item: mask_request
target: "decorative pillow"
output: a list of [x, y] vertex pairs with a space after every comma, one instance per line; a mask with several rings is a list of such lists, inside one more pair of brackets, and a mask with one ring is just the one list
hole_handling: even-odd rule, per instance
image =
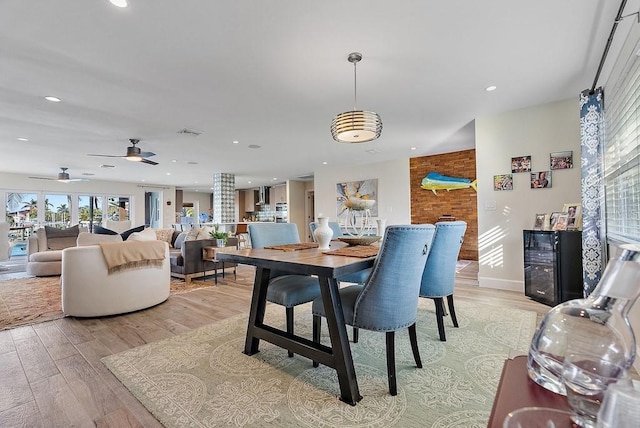
[[197, 240], [201, 229], [196, 227], [192, 227], [188, 232], [187, 236], [184, 241], [188, 241]]
[[72, 227], [64, 229], [58, 229], [53, 227], [45, 226], [45, 232], [47, 239], [47, 245], [49, 250], [61, 250], [70, 247], [76, 246], [76, 243], [79, 232], [79, 227], [76, 225]]
[[[120, 234], [122, 238], [123, 241], [126, 241], [131, 234], [137, 232], [141, 232], [146, 229], [145, 228], [145, 227], [146, 226], [143, 225], [136, 227], [125, 231]], [[154, 234], [154, 240], [155, 238], [155, 232]], [[153, 231], [152, 229], [149, 230]]]
[[183, 245], [184, 240], [185, 241], [188, 234], [188, 232], [184, 231], [186, 232], [181, 232], [176, 239], [174, 243], [174, 248], [179, 249], [181, 249]]
[[137, 241], [152, 241], [157, 240], [155, 231], [152, 228], [144, 229], [144, 226], [140, 226], [143, 228], [141, 231], [136, 231], [129, 234], [126, 240]]
[[93, 229], [93, 233], [95, 234], [112, 235], [118, 235], [118, 232], [115, 231], [98, 225], [94, 225]]
[[197, 240], [207, 239], [211, 239], [211, 237], [210, 232], [214, 232], [214, 228], [215, 227], [205, 226], [200, 229], [200, 231], [197, 236]]
[[77, 246], [84, 246], [97, 245], [103, 242], [122, 242], [122, 239], [120, 235], [116, 233], [115, 235], [104, 234], [100, 234], [84, 232], [80, 232], [77, 239]]
[[171, 248], [171, 242], [174, 230], [173, 228], [161, 228], [159, 229], [155, 229], [156, 239], [158, 240], [167, 242]]

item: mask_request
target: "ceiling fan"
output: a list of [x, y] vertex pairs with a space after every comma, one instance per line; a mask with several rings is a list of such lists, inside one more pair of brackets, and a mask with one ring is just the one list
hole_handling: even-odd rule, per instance
[[61, 167], [62, 172], [58, 173], [57, 177], [54, 178], [50, 177], [30, 177], [28, 178], [35, 179], [48, 180], [57, 181], [63, 183], [75, 182], [80, 181], [90, 181], [87, 179], [81, 178], [77, 178], [71, 179], [68, 173], [66, 171], [69, 169], [66, 167]]
[[158, 163], [145, 158], [155, 156], [155, 153], [149, 152], [142, 152], [140, 148], [136, 146], [140, 141], [139, 139], [129, 139], [132, 145], [127, 148], [126, 155], [122, 156], [116, 155], [94, 154], [88, 154], [88, 156], [107, 157], [114, 157], [123, 158], [129, 161], [139, 162], [148, 164], [153, 165], [158, 165]]

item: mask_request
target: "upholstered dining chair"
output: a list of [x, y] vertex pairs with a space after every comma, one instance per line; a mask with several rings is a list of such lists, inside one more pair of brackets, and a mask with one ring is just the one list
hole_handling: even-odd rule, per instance
[[[10, 225], [8, 222], [0, 222], [0, 261], [5, 261], [10, 259], [12, 250], [12, 245], [9, 239]], [[10, 269], [4, 266], [0, 265], [0, 271], [5, 271]]]
[[457, 262], [467, 225], [465, 221], [449, 221], [435, 223], [436, 229], [430, 254], [427, 259], [421, 281], [420, 296], [433, 299], [435, 304], [436, 316], [440, 340], [446, 341], [444, 326], [444, 298], [446, 297], [453, 325], [457, 328], [458, 324], [454, 306], [453, 297]]
[[[312, 301], [321, 294], [318, 278], [310, 276], [288, 274], [282, 271], [271, 271], [269, 284], [267, 290], [267, 301], [284, 306], [286, 315], [286, 332], [294, 334], [294, 307], [298, 305]], [[255, 223], [248, 226], [248, 230], [251, 247], [258, 249], [267, 246], [301, 243], [296, 223]], [[288, 354], [291, 358], [294, 354], [289, 350]]]
[[[386, 350], [389, 390], [391, 395], [397, 395], [395, 360], [395, 331], [408, 327], [410, 342], [417, 368], [422, 368], [416, 336], [416, 323], [420, 281], [431, 245], [435, 229], [433, 225], [424, 225], [402, 225], [388, 226], [385, 231], [377, 258], [370, 276], [364, 284], [345, 287], [339, 290], [345, 323], [354, 327], [386, 333]], [[313, 341], [320, 344], [320, 335], [321, 319], [325, 314], [322, 297], [318, 297], [312, 303], [313, 323]]]

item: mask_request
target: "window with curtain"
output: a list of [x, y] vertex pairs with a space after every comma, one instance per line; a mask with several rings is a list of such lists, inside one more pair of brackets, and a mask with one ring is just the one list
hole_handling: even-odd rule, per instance
[[640, 116], [640, 58], [635, 48], [618, 74], [614, 76], [605, 89], [605, 106], [604, 173], [607, 239], [617, 243], [640, 243]]

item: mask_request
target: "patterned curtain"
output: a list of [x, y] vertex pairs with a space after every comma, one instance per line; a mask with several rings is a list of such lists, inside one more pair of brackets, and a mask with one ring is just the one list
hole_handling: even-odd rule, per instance
[[600, 280], [605, 258], [604, 204], [603, 155], [603, 99], [604, 95], [601, 87], [592, 93], [588, 90], [583, 91], [580, 96], [581, 167], [581, 197], [583, 209], [583, 227], [582, 238], [583, 260], [583, 290], [585, 298], [591, 293]]

